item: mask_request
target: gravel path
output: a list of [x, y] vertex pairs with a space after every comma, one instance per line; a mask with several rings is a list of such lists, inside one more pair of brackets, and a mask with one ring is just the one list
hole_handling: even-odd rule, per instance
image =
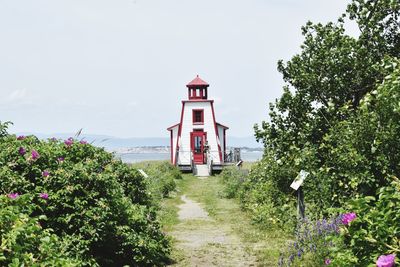
[[207, 212], [201, 207], [199, 203], [193, 201], [187, 198], [186, 195], [182, 195], [184, 196], [181, 196], [181, 200], [185, 203], [178, 206], [179, 209], [178, 216], [181, 221], [184, 220], [192, 220], [197, 219], [210, 220], [210, 219]]
[[180, 197], [184, 203], [178, 206], [179, 210], [178, 215], [181, 222], [174, 227], [174, 231], [169, 234], [177, 241], [176, 246], [184, 255], [182, 260], [174, 264], [174, 266], [252, 266], [256, 266], [256, 261], [255, 257], [249, 254], [246, 250], [245, 246], [241, 244], [240, 240], [233, 232], [230, 225], [222, 224], [210, 217], [200, 204], [190, 199], [184, 195]]

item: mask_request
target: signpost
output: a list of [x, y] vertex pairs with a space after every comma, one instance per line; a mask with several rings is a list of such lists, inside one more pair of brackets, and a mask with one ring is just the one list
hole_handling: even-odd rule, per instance
[[139, 169], [137, 170], [142, 174], [144, 178], [148, 178], [148, 175], [143, 171], [145, 170]]
[[305, 217], [305, 213], [304, 196], [303, 191], [301, 186], [306, 178], [309, 174], [309, 173], [303, 170], [301, 170], [297, 177], [294, 180], [290, 186], [292, 188], [297, 191], [298, 195], [298, 199], [297, 210], [299, 218], [304, 219]]

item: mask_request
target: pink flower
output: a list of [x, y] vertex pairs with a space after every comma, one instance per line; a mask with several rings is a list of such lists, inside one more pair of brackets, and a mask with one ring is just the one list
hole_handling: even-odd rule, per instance
[[72, 146], [72, 145], [74, 142], [73, 138], [71, 137], [69, 138], [68, 139], [64, 141], [65, 145], [68, 147]]
[[42, 172], [42, 176], [44, 177], [48, 177], [50, 175], [49, 171], [46, 170]]
[[343, 214], [342, 219], [342, 223], [345, 225], [349, 225], [349, 223], [355, 219], [356, 219], [357, 216], [356, 215], [353, 211], [352, 213], [349, 213]]
[[26, 151], [25, 148], [21, 147], [20, 147], [18, 152], [20, 152], [18, 153], [22, 156], [25, 155]]
[[83, 140], [82, 141], [81, 139], [80, 144], [87, 144], [87, 141]]
[[17, 140], [24, 140], [26, 137], [23, 135], [19, 136], [18, 135]]
[[394, 254], [391, 254], [387, 255], [381, 255], [378, 259], [376, 263], [376, 266], [379, 267], [394, 267], [395, 265], [395, 256]]
[[6, 196], [10, 197], [8, 198], [15, 199], [19, 197], [19, 194], [17, 193], [11, 193]]
[[39, 197], [40, 195], [40, 198], [45, 199], [47, 200], [49, 196], [47, 193], [40, 193]]
[[32, 150], [31, 155], [33, 160], [37, 160], [40, 156], [40, 155], [36, 150]]
[[57, 159], [59, 162], [63, 162], [64, 161], [64, 157], [60, 157]]
[[331, 263], [331, 261], [328, 257], [327, 260], [326, 258], [324, 262], [325, 264], [326, 265], [330, 265]]

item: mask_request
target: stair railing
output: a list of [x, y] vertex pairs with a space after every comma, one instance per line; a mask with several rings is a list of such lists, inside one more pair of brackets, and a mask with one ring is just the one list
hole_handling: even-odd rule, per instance
[[194, 161], [194, 156], [193, 151], [190, 151], [190, 155], [191, 159], [190, 159], [192, 171], [193, 175], [197, 175], [197, 169], [196, 165]]
[[207, 160], [207, 166], [209, 175], [211, 176], [213, 171], [213, 159], [211, 154], [209, 150], [208, 149], [206, 154]]

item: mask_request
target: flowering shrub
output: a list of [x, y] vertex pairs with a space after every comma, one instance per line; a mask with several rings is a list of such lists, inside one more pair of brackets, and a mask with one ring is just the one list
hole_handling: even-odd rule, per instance
[[391, 255], [381, 255], [378, 259], [376, 263], [377, 267], [394, 267], [395, 265], [395, 255], [393, 254], [389, 254]]
[[85, 263], [79, 259], [82, 255], [68, 251], [68, 239], [61, 239], [48, 228], [43, 228], [40, 222], [46, 221], [45, 215], [34, 216], [30, 216], [34, 211], [39, 208], [34, 202], [34, 196], [30, 194], [25, 194], [21, 196], [12, 195], [12, 197], [0, 196], [0, 237], [1, 242], [0, 251], [0, 266], [80, 266]]
[[[387, 254], [395, 254], [400, 252], [400, 180], [393, 176], [390, 186], [380, 188], [377, 193], [378, 197], [364, 197], [353, 201], [349, 203], [349, 208], [357, 213], [357, 219], [350, 223], [343, 233], [343, 246], [342, 250], [337, 252], [336, 259], [332, 262], [337, 262], [337, 266], [367, 266], [373, 263], [383, 262], [387, 259], [391, 259], [392, 256], [386, 257], [380, 256]], [[357, 263], [349, 262], [347, 260], [348, 254], [357, 259]], [[344, 258], [340, 253], [347, 254]], [[377, 262], [378, 257], [382, 260]]]
[[313, 223], [307, 220], [303, 221], [296, 230], [296, 241], [290, 245], [288, 251], [282, 254], [278, 264], [281, 266], [320, 266], [327, 265], [341, 267], [387, 266], [391, 267], [395, 266], [396, 258], [396, 253], [400, 253], [400, 180], [392, 176], [393, 181], [390, 186], [379, 189], [378, 195], [378, 199], [371, 197], [364, 197], [352, 201], [348, 206], [353, 212], [342, 214], [334, 220], [328, 221], [324, 220]]
[[342, 216], [342, 220], [341, 218], [343, 224], [345, 225], [349, 225], [351, 221], [355, 220], [357, 216], [356, 215], [354, 212], [350, 212], [352, 213], [347, 213]]
[[344, 214], [335, 218], [328, 220], [324, 219], [313, 222], [307, 219], [300, 221], [300, 222], [296, 229], [295, 241], [290, 244], [287, 251], [283, 252], [280, 257], [278, 264], [280, 266], [314, 266], [331, 265], [331, 252], [336, 246], [336, 239], [339, 235], [343, 220]]
[[[7, 205], [13, 200], [26, 199], [31, 209], [24, 209], [21, 216], [35, 222], [40, 223], [40, 227], [32, 229], [36, 232], [45, 231], [52, 234], [50, 239], [57, 243], [67, 252], [63, 254], [92, 266], [161, 265], [168, 259], [170, 249], [168, 239], [162, 232], [156, 219], [155, 208], [148, 191], [147, 183], [137, 170], [124, 164], [102, 149], [70, 139], [65, 141], [52, 139], [46, 142], [40, 141], [34, 136], [19, 138], [13, 135], [0, 136], [0, 190], [9, 201]], [[18, 237], [1, 232], [1, 242], [11, 242]], [[7, 254], [3, 260], [10, 262], [20, 257], [16, 254]], [[2, 254], [8, 252], [1, 247]], [[21, 147], [26, 153], [21, 153]]]

